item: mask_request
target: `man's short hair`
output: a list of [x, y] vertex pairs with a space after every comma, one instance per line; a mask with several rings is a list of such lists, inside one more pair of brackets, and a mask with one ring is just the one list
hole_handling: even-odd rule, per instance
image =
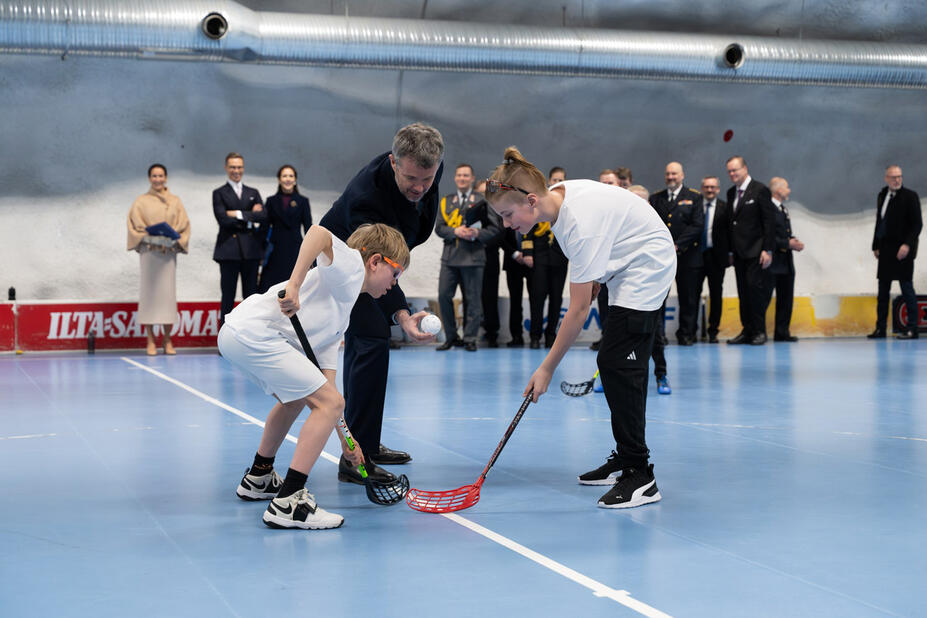
[[648, 190], [644, 186], [640, 185], [632, 185], [627, 190], [631, 192], [646, 200], [649, 199], [650, 194]]
[[787, 182], [785, 178], [781, 177], [773, 177], [769, 182], [768, 189], [769, 187], [770, 192], [774, 192], [781, 187]]
[[243, 162], [243, 158], [242, 155], [236, 152], [230, 152], [225, 158], [225, 164], [228, 164], [229, 159], [237, 158], [242, 160]]
[[410, 252], [407, 244], [403, 236], [397, 229], [382, 223], [360, 225], [351, 235], [345, 243], [350, 247], [359, 251], [365, 263], [371, 255], [378, 253], [400, 264], [404, 269], [408, 267], [410, 260]]
[[444, 143], [440, 132], [432, 126], [422, 123], [413, 123], [400, 129], [394, 137], [391, 152], [396, 161], [405, 158], [410, 158], [417, 166], [428, 169], [434, 166], [442, 160], [444, 153]]
[[460, 163], [455, 167], [455, 172], [460, 169], [464, 167], [468, 168], [470, 171], [472, 175], [474, 172], [472, 165], [471, 165], [467, 163]]
[[702, 183], [704, 183], [704, 181], [709, 180], [711, 179], [720, 181], [718, 176], [709, 175], [702, 178]]
[[747, 165], [745, 160], [743, 156], [737, 155], [735, 155], [726, 160], [726, 164], [736, 159], [740, 160], [740, 162], [743, 167], [747, 167]]
[[626, 167], [617, 167], [614, 172], [617, 178], [622, 179], [626, 179], [629, 181], [633, 181], [633, 177], [630, 168]]

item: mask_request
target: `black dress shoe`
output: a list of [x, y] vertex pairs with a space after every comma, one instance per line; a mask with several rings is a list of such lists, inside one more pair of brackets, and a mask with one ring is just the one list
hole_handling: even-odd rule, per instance
[[[338, 480], [342, 482], [346, 482], [364, 485], [363, 477], [358, 469], [350, 464], [342, 454], [339, 461], [338, 472]], [[396, 481], [397, 477], [388, 471], [380, 467], [375, 463], [371, 461], [367, 461], [364, 466], [370, 479], [376, 481], [383, 483], [392, 483]]]
[[901, 340], [905, 340], [918, 339], [919, 337], [918, 332], [914, 330], [909, 331], [905, 331], [895, 334], [895, 339]]
[[709, 335], [708, 342], [710, 344], [718, 344], [719, 342], [717, 335]]
[[411, 456], [405, 452], [388, 448], [381, 444], [379, 446], [379, 452], [368, 454], [368, 458], [374, 462], [381, 465], [394, 465], [405, 464], [412, 460]]
[[787, 335], [778, 335], [774, 336], [774, 341], [779, 342], [798, 342], [798, 337], [789, 334]]
[[446, 351], [458, 344], [459, 340], [455, 339], [449, 339], [435, 349], [438, 351]]
[[694, 345], [695, 341], [694, 340], [687, 337], [681, 337], [679, 338], [678, 339], [678, 345], [683, 346], [690, 346]]
[[756, 335], [755, 335], [750, 339], [749, 344], [752, 345], [764, 345], [767, 341], [767, 335], [761, 333]]
[[727, 343], [733, 345], [746, 344], [750, 341], [745, 331], [741, 331], [741, 333], [731, 339], [727, 340]]
[[499, 348], [498, 339], [496, 336], [487, 336], [487, 347], [490, 348]]
[[539, 349], [540, 347], [540, 343], [539, 339], [535, 339], [533, 337], [530, 341], [529, 347], [532, 349]]
[[474, 352], [478, 350], [477, 343], [474, 341], [467, 341], [464, 345], [464, 349], [467, 351]]
[[882, 339], [886, 338], [886, 331], [878, 328], [871, 333], [866, 337], [869, 339]]
[[668, 343], [668, 339], [665, 335], [665, 334], [662, 335], [658, 333], [655, 337], [655, 341], [661, 345], [665, 347]]
[[506, 348], [519, 348], [524, 346], [524, 340], [520, 338], [516, 339], [513, 339], [506, 343]]
[[594, 351], [598, 351], [601, 345], [602, 341], [601, 337], [600, 339], [590, 344], [589, 349]]

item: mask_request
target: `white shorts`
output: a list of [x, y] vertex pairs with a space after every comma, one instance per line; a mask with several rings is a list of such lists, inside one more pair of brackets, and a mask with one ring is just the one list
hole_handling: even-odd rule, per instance
[[218, 347], [223, 357], [245, 373], [263, 389], [265, 393], [276, 396], [281, 402], [286, 403], [307, 397], [325, 385], [327, 381], [321, 370], [312, 363], [302, 351], [296, 349], [282, 336], [264, 339], [253, 339], [248, 337], [248, 333], [237, 330], [228, 324], [224, 324], [218, 335]]

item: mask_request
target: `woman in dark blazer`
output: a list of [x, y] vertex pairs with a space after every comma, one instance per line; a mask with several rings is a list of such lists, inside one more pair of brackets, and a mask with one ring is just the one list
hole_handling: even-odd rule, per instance
[[278, 192], [266, 199], [266, 207], [269, 228], [263, 266], [257, 292], [262, 293], [275, 284], [289, 279], [296, 262], [304, 234], [312, 224], [312, 220], [309, 199], [299, 194], [297, 183], [297, 172], [293, 166], [285, 165], [278, 170]]

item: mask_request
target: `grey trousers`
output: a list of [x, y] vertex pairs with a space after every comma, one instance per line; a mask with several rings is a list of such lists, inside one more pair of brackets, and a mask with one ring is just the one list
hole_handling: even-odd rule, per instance
[[484, 266], [469, 266], [463, 267], [451, 266], [442, 263], [439, 278], [439, 305], [446, 338], [450, 341], [458, 338], [454, 308], [453, 297], [459, 284], [463, 295], [464, 321], [464, 341], [476, 341], [482, 317], [481, 291]]

